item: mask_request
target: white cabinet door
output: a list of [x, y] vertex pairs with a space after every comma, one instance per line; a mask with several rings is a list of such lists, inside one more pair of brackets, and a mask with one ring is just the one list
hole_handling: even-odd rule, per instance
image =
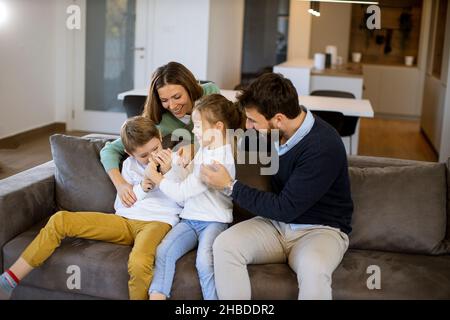
[[363, 69], [364, 77], [364, 98], [370, 100], [375, 112], [381, 114], [411, 117], [416, 117], [420, 116], [420, 104], [418, 100], [419, 94], [419, 72], [418, 68], [411, 68], [399, 66], [388, 66], [364, 65]]
[[419, 77], [419, 72], [417, 68], [397, 67], [383, 68], [381, 80], [380, 100], [379, 109], [381, 113], [391, 114], [405, 116], [417, 117], [421, 114], [418, 109]]
[[363, 98], [369, 100], [376, 114], [381, 111], [379, 106], [380, 102], [380, 91], [381, 85], [380, 87], [381, 77], [381, 69], [375, 66], [368, 65], [364, 65], [363, 67], [364, 85]]

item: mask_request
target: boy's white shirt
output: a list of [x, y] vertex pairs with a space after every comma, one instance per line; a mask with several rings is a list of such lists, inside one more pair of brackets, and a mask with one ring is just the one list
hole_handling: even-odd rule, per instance
[[[160, 190], [172, 199], [178, 202], [184, 202], [184, 207], [179, 217], [184, 219], [213, 222], [231, 223], [233, 219], [232, 211], [233, 206], [231, 197], [227, 196], [220, 191], [209, 188], [200, 180], [200, 168], [202, 164], [212, 164], [214, 160], [224, 165], [234, 180], [236, 173], [232, 147], [229, 143], [225, 145], [214, 149], [200, 148], [189, 166], [185, 169], [188, 174], [187, 178], [180, 182], [174, 180], [167, 176], [163, 180], [160, 185]], [[178, 170], [183, 169], [177, 164]]]
[[[137, 200], [134, 205], [128, 208], [124, 206], [117, 194], [114, 206], [117, 215], [130, 219], [144, 221], [158, 221], [167, 223], [173, 226], [177, 224], [179, 220], [179, 215], [182, 209], [182, 205], [173, 200], [167, 196], [157, 187], [147, 192], [142, 189], [141, 184], [146, 166], [141, 165], [136, 159], [131, 156], [123, 162], [122, 169], [122, 175], [127, 182], [133, 185], [133, 190], [137, 198]], [[187, 172], [172, 164], [172, 168], [164, 176], [175, 181], [181, 181], [187, 176]]]

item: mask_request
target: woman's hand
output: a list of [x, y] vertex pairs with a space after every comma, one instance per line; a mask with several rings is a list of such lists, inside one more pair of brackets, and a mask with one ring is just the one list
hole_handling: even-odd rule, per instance
[[113, 169], [108, 172], [108, 174], [114, 185], [116, 187], [117, 193], [123, 205], [127, 207], [131, 207], [137, 200], [133, 190], [133, 186], [126, 181], [122, 176], [119, 170], [120, 169]]
[[119, 198], [123, 204], [127, 207], [131, 207], [137, 200], [133, 190], [133, 186], [127, 182], [125, 181], [125, 182], [120, 184], [116, 187]]
[[160, 171], [163, 175], [167, 173], [170, 170], [172, 166], [172, 153], [171, 149], [166, 149], [158, 152], [153, 156], [154, 161], [160, 166]]

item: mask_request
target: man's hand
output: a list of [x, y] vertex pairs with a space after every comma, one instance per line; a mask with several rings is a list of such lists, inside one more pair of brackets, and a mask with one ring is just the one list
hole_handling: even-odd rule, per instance
[[144, 172], [144, 174], [145, 178], [149, 179], [155, 186], [158, 186], [163, 179], [163, 175], [157, 171], [157, 163], [150, 159], [147, 167]]
[[229, 187], [233, 180], [227, 170], [223, 165], [216, 161], [211, 165], [201, 165], [200, 176], [202, 181], [207, 185], [212, 188], [219, 190], [223, 190], [228, 187]]
[[122, 183], [117, 185], [117, 190], [119, 198], [123, 204], [123, 205], [127, 207], [131, 207], [137, 200], [133, 190], [133, 186], [125, 181], [125, 182]]
[[160, 166], [160, 170], [163, 175], [167, 173], [171, 168], [172, 164], [172, 153], [171, 149], [166, 149], [158, 152], [153, 156], [154, 161]]

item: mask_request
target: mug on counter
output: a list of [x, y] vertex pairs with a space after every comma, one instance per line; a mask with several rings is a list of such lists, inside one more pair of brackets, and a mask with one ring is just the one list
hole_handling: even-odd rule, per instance
[[353, 52], [352, 55], [352, 61], [355, 63], [360, 63], [362, 58], [362, 53], [358, 52]]
[[408, 66], [413, 66], [414, 62], [414, 56], [405, 56], [405, 65]]

